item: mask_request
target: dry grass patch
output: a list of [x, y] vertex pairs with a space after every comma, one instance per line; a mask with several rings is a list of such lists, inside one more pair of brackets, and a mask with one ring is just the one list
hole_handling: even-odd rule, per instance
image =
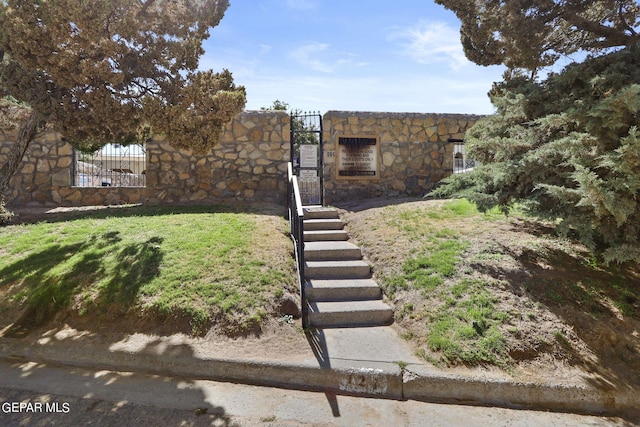
[[621, 381], [640, 385], [640, 269], [638, 265], [606, 266], [598, 262], [578, 243], [557, 237], [549, 226], [518, 214], [507, 218], [497, 212], [479, 214], [473, 205], [463, 200], [447, 201], [420, 201], [364, 209], [354, 206], [344, 213], [349, 233], [374, 267], [375, 276], [395, 310], [396, 325], [424, 359], [442, 367], [467, 366], [497, 366], [509, 372], [553, 378], [580, 372], [606, 383]]

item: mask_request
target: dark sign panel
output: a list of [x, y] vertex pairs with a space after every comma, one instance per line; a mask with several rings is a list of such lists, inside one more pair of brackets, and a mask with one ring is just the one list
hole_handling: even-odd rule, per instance
[[349, 178], [379, 178], [378, 163], [378, 149], [377, 138], [373, 137], [339, 137], [337, 151], [337, 169], [338, 177]]
[[357, 147], [365, 145], [373, 145], [375, 146], [377, 142], [377, 138], [373, 137], [339, 137], [339, 145], [344, 145], [348, 147]]

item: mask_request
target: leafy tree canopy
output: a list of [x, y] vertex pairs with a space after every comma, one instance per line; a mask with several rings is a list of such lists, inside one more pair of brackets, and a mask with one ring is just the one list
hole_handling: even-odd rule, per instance
[[289, 110], [289, 104], [278, 99], [273, 102], [271, 106], [267, 107], [261, 107], [261, 110], [272, 111], [285, 111]]
[[489, 95], [498, 112], [481, 120], [466, 133], [468, 153], [483, 164], [471, 173], [455, 175], [447, 179], [434, 195], [467, 197], [484, 210], [499, 205], [506, 213], [514, 202], [520, 202], [536, 216], [556, 221], [561, 233], [575, 233], [591, 249], [602, 254], [607, 262], [640, 261], [640, 47], [634, 46], [567, 66], [563, 72], [550, 75], [545, 81], [536, 81], [520, 76], [495, 85]]
[[[603, 255], [607, 262], [640, 261], [640, 135], [638, 130], [640, 105], [640, 3], [632, 0], [518, 0], [508, 1], [486, 0], [435, 0], [454, 12], [462, 22], [461, 40], [468, 58], [480, 65], [506, 64], [505, 82], [495, 84], [489, 95], [497, 114], [482, 119], [467, 132], [468, 153], [483, 164], [471, 173], [449, 177], [433, 195], [462, 196], [473, 200], [483, 210], [497, 205], [506, 213], [515, 202], [522, 203], [532, 214], [554, 221], [562, 233], [575, 233], [591, 249]], [[559, 58], [580, 51], [590, 54], [582, 63], [573, 63], [557, 74], [550, 74], [543, 81], [536, 77], [537, 71], [556, 62]]]
[[309, 120], [314, 113], [305, 113], [299, 109], [291, 109], [289, 104], [283, 101], [277, 99], [268, 107], [261, 107], [261, 110], [274, 111], [289, 111], [291, 118], [290, 126], [294, 133], [294, 140], [293, 142], [294, 150], [297, 154], [300, 145], [310, 144], [312, 145], [319, 144], [318, 130], [315, 125], [315, 121]]
[[209, 29], [218, 24], [228, 6], [228, 0], [100, 0], [88, 1], [66, 0], [0, 0], [0, 93], [27, 104], [39, 123], [46, 122], [61, 133], [78, 148], [90, 150], [109, 142], [126, 144], [143, 139], [148, 135], [150, 125], [154, 132], [166, 134], [174, 145], [203, 152], [216, 143], [225, 123], [242, 110], [245, 103], [245, 88], [235, 86], [230, 72], [197, 71], [199, 57], [203, 52], [202, 43], [209, 35]]
[[505, 64], [509, 69], [523, 69], [534, 72], [543, 67], [553, 64], [562, 55], [569, 55], [578, 51], [601, 52], [610, 48], [629, 46], [639, 43], [640, 5], [636, 0], [511, 0], [507, 1], [493, 0], [434, 0], [439, 4], [453, 11], [461, 21], [461, 39], [466, 56], [472, 61], [481, 65]]
[[0, 98], [0, 129], [19, 128], [17, 138], [0, 169], [0, 224], [10, 217], [4, 208], [3, 196], [31, 141], [44, 124], [60, 132], [74, 146], [84, 151], [92, 151], [108, 143], [127, 144], [145, 141], [152, 132], [166, 135], [172, 145], [204, 153], [217, 143], [226, 123], [244, 108], [246, 97], [244, 87], [235, 86], [230, 72], [197, 71], [199, 57], [203, 54], [202, 43], [209, 35], [208, 30], [219, 23], [229, 5], [228, 0], [0, 0]]

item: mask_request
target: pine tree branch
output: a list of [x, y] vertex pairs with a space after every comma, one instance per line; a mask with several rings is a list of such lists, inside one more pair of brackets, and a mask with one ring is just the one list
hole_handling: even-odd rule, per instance
[[623, 7], [622, 3], [619, 7], [618, 14], [621, 23], [621, 27], [625, 30], [630, 32], [632, 36], [637, 36], [637, 33], [633, 27], [628, 23], [623, 14]]
[[603, 47], [630, 46], [639, 42], [637, 34], [628, 34], [624, 31], [604, 25], [598, 22], [589, 20], [582, 17], [568, 8], [561, 8], [558, 14], [559, 17], [563, 19], [568, 23], [576, 27], [581, 30], [589, 32], [597, 36], [605, 38], [607, 40], [595, 42], [592, 46]]

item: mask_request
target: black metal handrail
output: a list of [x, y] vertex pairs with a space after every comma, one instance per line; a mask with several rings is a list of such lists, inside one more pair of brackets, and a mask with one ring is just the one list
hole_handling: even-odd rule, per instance
[[293, 172], [293, 164], [289, 161], [288, 168], [287, 199], [290, 228], [290, 235], [294, 244], [294, 253], [296, 261], [297, 273], [301, 299], [301, 314], [303, 327], [308, 326], [308, 308], [306, 302], [305, 289], [304, 285], [305, 281], [304, 268], [304, 212], [300, 195], [297, 176]]

